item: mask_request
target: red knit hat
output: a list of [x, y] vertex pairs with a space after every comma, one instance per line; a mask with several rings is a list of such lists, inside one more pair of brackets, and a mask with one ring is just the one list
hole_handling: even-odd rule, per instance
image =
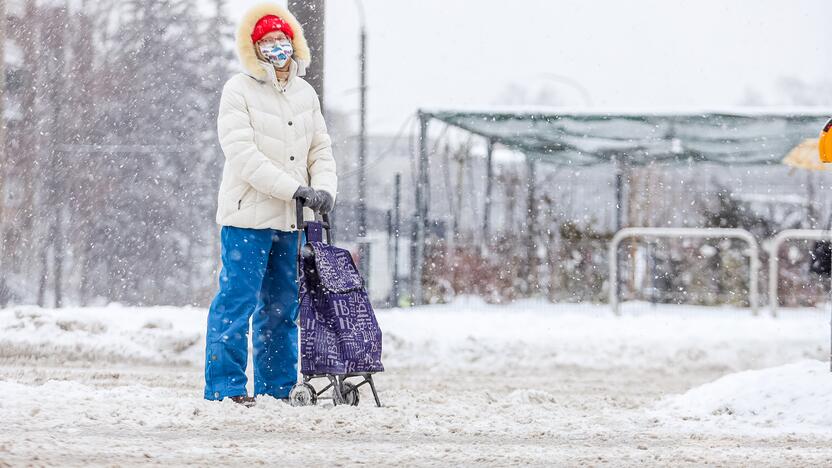
[[255, 25], [251, 35], [252, 42], [256, 43], [257, 42], [268, 33], [276, 31], [283, 31], [290, 39], [294, 40], [294, 33], [290, 25], [280, 17], [273, 15], [266, 15], [259, 19]]

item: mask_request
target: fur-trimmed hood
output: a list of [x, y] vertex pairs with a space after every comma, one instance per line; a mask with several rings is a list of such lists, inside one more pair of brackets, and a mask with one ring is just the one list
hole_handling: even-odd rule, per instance
[[261, 81], [269, 80], [268, 67], [262, 66], [266, 63], [261, 61], [257, 58], [254, 44], [251, 39], [251, 34], [256, 24], [263, 16], [272, 15], [278, 16], [289, 24], [293, 31], [294, 35], [292, 42], [294, 51], [293, 60], [298, 64], [297, 76], [303, 76], [311, 61], [310, 50], [301, 26], [296, 17], [285, 8], [277, 4], [271, 3], [264, 3], [249, 9], [243, 16], [238, 26], [236, 36], [236, 47], [239, 60], [246, 73]]

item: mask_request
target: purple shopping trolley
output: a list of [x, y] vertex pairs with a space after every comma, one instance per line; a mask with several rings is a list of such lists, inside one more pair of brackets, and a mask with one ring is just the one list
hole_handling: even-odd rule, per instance
[[[359, 387], [368, 383], [377, 406], [381, 406], [373, 380], [373, 373], [384, 371], [381, 361], [382, 336], [362, 278], [349, 251], [331, 245], [330, 221], [328, 215], [323, 215], [321, 221], [304, 221], [302, 201], [296, 201], [297, 222], [306, 234], [306, 243], [302, 246], [300, 230], [298, 234], [299, 314], [299, 347], [300, 375], [297, 383], [290, 392], [290, 401], [293, 406], [314, 405], [320, 399], [331, 398], [334, 404], [359, 405]], [[314, 379], [324, 379], [326, 383], [319, 391], [313, 384]], [[325, 231], [327, 242], [322, 242]], [[331, 396], [322, 396], [331, 391]]]

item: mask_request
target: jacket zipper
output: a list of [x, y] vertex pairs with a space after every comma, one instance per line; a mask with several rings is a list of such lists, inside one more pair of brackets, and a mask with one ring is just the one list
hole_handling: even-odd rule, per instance
[[[272, 83], [274, 88], [278, 91], [278, 95], [283, 95], [284, 97], [289, 85], [288, 81], [286, 87], [281, 87], [275, 75], [275, 79]], [[243, 197], [248, 193], [249, 188], [242, 194], [240, 199], [238, 199], [238, 211], [241, 210], [241, 205]]]

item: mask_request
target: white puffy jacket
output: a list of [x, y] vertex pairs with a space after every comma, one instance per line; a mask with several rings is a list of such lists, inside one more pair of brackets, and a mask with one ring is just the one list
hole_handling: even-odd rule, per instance
[[[298, 229], [293, 194], [302, 185], [329, 192], [335, 199], [337, 188], [336, 168], [331, 148], [331, 143], [321, 111], [319, 100], [313, 88], [301, 76], [309, 62], [309, 50], [298, 22], [287, 10], [278, 5], [266, 4], [250, 10], [243, 18], [237, 32], [237, 51], [245, 72], [231, 77], [223, 88], [218, 117], [218, 133], [225, 160], [219, 192], [216, 222], [221, 225], [260, 229], [267, 228], [289, 231]], [[258, 59], [250, 35], [257, 20], [268, 14], [278, 15], [292, 26], [294, 33], [293, 44], [295, 51], [286, 88], [279, 86], [273, 66]], [[313, 217], [311, 210], [305, 209], [305, 220]]]

